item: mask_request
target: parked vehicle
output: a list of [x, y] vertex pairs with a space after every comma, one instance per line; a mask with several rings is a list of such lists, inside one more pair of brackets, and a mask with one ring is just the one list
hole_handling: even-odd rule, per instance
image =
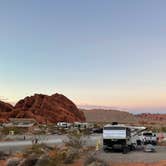
[[58, 122], [57, 125], [58, 127], [63, 128], [69, 128], [73, 125], [71, 123], [65, 122]]
[[84, 122], [74, 122], [74, 128], [81, 129], [83, 129], [92, 128], [92, 124]]
[[99, 134], [103, 133], [103, 128], [92, 128], [92, 133], [96, 133]]
[[141, 138], [142, 136], [142, 140], [145, 145], [149, 144], [156, 145], [157, 143], [157, 138], [156, 134], [150, 131], [145, 131], [144, 133], [143, 131]]
[[144, 148], [144, 152], [155, 152], [155, 147], [151, 144], [147, 144]]
[[138, 132], [145, 129], [145, 127], [136, 127], [128, 126], [117, 124], [114, 123], [113, 125], [107, 124], [109, 125], [104, 126], [103, 131], [103, 149], [105, 150], [110, 149], [114, 150], [116, 149], [120, 149], [125, 153], [129, 152], [131, 150], [135, 149], [137, 145], [139, 138], [137, 132]]

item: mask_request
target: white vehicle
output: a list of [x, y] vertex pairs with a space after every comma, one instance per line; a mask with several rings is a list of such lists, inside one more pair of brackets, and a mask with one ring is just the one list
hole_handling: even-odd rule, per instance
[[63, 128], [69, 128], [73, 125], [71, 123], [65, 122], [58, 122], [57, 125], [58, 127]]
[[138, 135], [136, 133], [140, 131], [146, 129], [143, 127], [136, 127], [114, 124], [116, 125], [111, 125], [107, 124], [109, 125], [104, 126], [103, 131], [103, 148], [104, 150], [111, 149], [115, 150], [116, 149], [120, 149], [124, 152], [122, 153], [126, 153], [130, 150], [136, 149], [137, 143], [139, 139]]
[[74, 122], [74, 128], [83, 129], [90, 128], [92, 126], [88, 123], [83, 122], [85, 123], [82, 122]]
[[157, 143], [157, 138], [156, 134], [150, 131], [145, 131], [144, 133], [143, 131], [141, 137], [143, 142], [145, 145], [148, 144], [156, 145]]

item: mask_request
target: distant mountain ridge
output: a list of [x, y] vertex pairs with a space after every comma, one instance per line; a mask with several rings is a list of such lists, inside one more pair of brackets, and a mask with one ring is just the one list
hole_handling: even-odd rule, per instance
[[113, 122], [115, 121], [121, 123], [137, 123], [138, 121], [136, 117], [132, 114], [128, 112], [116, 110], [97, 109], [85, 110], [86, 109], [81, 109], [79, 110], [83, 111], [86, 118], [86, 121], [89, 122]]
[[166, 114], [157, 114], [145, 113], [141, 113], [143, 114], [139, 114], [135, 116], [141, 120], [152, 121], [166, 122]]
[[152, 125], [153, 124], [158, 125], [160, 124], [165, 126], [166, 124], [166, 114], [157, 114], [145, 113], [137, 114], [132, 114], [128, 112], [117, 110], [109, 109], [111, 110], [105, 109], [92, 109], [88, 110], [84, 109], [79, 109], [82, 110], [84, 112], [87, 122], [105, 122], [110, 123], [115, 121], [120, 123], [135, 124], [141, 125], [148, 124]]

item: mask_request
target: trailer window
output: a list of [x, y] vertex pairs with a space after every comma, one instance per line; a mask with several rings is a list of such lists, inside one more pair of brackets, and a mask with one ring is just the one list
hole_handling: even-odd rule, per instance
[[104, 130], [126, 130], [126, 128], [124, 127], [104, 127]]
[[143, 136], [152, 136], [152, 133], [143, 133]]

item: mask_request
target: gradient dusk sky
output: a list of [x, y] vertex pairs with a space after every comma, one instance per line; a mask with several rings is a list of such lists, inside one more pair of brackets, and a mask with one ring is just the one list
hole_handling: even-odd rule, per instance
[[135, 112], [166, 112], [166, 9], [166, 0], [6, 0], [0, 2], [0, 97], [10, 102], [16, 102], [23, 97], [37, 93], [52, 94], [57, 92], [63, 94], [71, 99], [78, 105], [92, 105], [113, 107], [120, 108]]

